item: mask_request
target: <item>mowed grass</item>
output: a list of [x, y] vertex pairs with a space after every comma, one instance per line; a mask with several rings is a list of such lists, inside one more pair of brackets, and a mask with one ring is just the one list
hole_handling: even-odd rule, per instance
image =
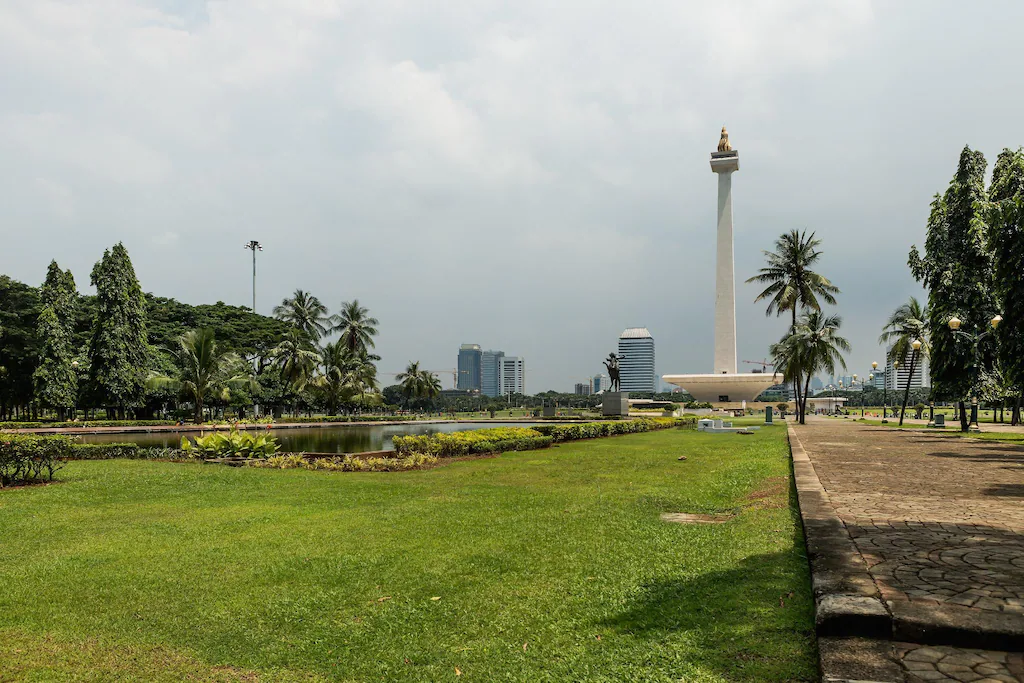
[[[676, 430], [609, 438], [450, 464], [428, 471], [370, 474], [269, 470], [133, 461], [71, 462], [55, 485], [0, 490], [0, 680], [36, 680], [643, 681], [811, 681], [817, 676], [811, 597], [783, 427], [772, 427], [750, 436], [701, 434]], [[660, 521], [661, 512], [730, 513], [737, 516], [724, 524], [682, 525]]]

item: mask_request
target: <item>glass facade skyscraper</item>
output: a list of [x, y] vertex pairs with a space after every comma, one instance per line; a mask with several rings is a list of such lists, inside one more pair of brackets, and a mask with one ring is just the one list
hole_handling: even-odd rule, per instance
[[463, 391], [481, 391], [482, 367], [482, 356], [481, 347], [476, 344], [462, 344], [458, 356], [458, 376], [457, 389]]
[[627, 328], [620, 336], [618, 343], [618, 354], [620, 358], [620, 390], [624, 392], [656, 392], [657, 388], [655, 369], [655, 349], [654, 340], [647, 328]]
[[481, 361], [481, 393], [486, 396], [495, 397], [501, 395], [500, 374], [500, 366], [501, 360], [505, 355], [503, 351], [488, 350], [482, 352]]

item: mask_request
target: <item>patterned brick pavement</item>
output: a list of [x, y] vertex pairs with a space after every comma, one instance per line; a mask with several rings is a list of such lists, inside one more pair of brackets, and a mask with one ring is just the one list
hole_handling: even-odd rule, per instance
[[983, 610], [1024, 614], [1024, 448], [1015, 445], [857, 425], [833, 420], [812, 420], [796, 432], [835, 508], [865, 560], [883, 598], [967, 606]]
[[[838, 420], [816, 419], [796, 428], [794, 434], [809, 459], [829, 501], [863, 559], [871, 580], [894, 618], [909, 614], [924, 619], [925, 629], [970, 624], [994, 624], [1003, 631], [1024, 628], [1024, 446], [928, 433], [899, 431]], [[1021, 654], [896, 642], [892, 652], [908, 681], [1024, 681]]]

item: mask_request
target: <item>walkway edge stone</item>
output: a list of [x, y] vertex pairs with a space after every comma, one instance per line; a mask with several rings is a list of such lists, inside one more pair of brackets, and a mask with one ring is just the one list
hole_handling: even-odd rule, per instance
[[791, 424], [787, 424], [794, 478], [810, 567], [815, 604], [815, 627], [819, 643], [819, 658], [822, 680], [831, 683], [893, 683], [902, 680], [902, 674], [891, 657], [892, 619], [868, 570], [867, 565], [835, 510], [809, 458]]
[[816, 608], [816, 629], [819, 636], [884, 638], [892, 639], [892, 619], [869, 572], [867, 564], [857, 549], [845, 526], [834, 509], [792, 425], [787, 425], [796, 487], [811, 571]]

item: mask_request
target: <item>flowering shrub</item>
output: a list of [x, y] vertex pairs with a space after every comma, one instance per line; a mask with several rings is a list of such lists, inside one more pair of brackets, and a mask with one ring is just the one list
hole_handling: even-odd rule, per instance
[[396, 452], [402, 455], [421, 453], [443, 458], [482, 453], [528, 450], [547, 447], [553, 439], [540, 433], [537, 429], [518, 427], [502, 427], [496, 428], [418, 436], [395, 436], [393, 440]]
[[567, 425], [542, 425], [535, 428], [538, 432], [552, 437], [555, 442], [560, 442], [614, 435], [645, 432], [675, 427], [690, 429], [696, 429], [696, 419], [692, 417], [675, 418], [667, 417], [660, 418], [646, 418], [609, 422], [595, 422]]
[[409, 470], [435, 464], [439, 458], [426, 454], [414, 453], [403, 457], [382, 457], [360, 458], [349, 455], [331, 458], [319, 458], [311, 461], [299, 454], [274, 455], [264, 460], [251, 461], [247, 464], [251, 467], [285, 469], [301, 468], [311, 470], [380, 472]]

